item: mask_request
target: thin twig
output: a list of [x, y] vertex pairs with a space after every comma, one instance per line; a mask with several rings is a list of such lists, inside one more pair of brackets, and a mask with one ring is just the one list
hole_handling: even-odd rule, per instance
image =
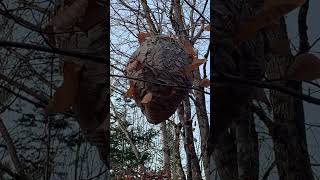
[[186, 0], [183, 1], [185, 2], [193, 9], [205, 20], [209, 25], [210, 23], [209, 19], [208, 21], [206, 17], [205, 18], [203, 14], [202, 16], [202, 13], [193, 6]]
[[229, 76], [223, 75], [225, 76], [213, 76], [211, 77], [211, 81], [218, 83], [230, 83], [242, 85], [247, 85], [261, 88], [265, 88], [275, 90], [283, 93], [303, 100], [310, 103], [320, 105], [320, 99], [309, 96], [302, 93], [300, 93], [292, 89], [287, 87], [281, 86], [263, 81], [250, 80], [242, 78], [235, 76], [227, 75]]

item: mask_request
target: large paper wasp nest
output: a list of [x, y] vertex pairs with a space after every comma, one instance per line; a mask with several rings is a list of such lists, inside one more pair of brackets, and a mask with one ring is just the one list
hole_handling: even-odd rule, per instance
[[132, 96], [138, 106], [139, 106], [149, 122], [153, 124], [158, 124], [168, 119], [175, 111], [183, 99], [188, 96], [189, 88], [192, 84], [192, 79], [191, 72], [187, 73], [184, 68], [192, 63], [192, 58], [175, 39], [163, 36], [153, 36], [147, 38], [132, 55], [125, 69], [125, 74], [129, 79], [130, 87], [125, 96]]

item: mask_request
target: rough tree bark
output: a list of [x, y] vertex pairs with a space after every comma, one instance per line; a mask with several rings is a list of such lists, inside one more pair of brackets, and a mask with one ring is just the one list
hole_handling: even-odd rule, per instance
[[235, 129], [236, 133], [237, 154], [238, 166], [238, 177], [239, 179], [243, 179], [258, 180], [259, 178], [259, 157], [258, 140], [258, 136], [255, 127], [253, 114], [249, 112], [240, 120]]
[[178, 113], [180, 121], [181, 122], [183, 126], [184, 136], [184, 141], [185, 149], [187, 157], [187, 179], [193, 179], [197, 180], [202, 179], [201, 177], [201, 173], [198, 159], [195, 151], [193, 134], [192, 127], [191, 110], [190, 103], [189, 99], [185, 99], [181, 105], [178, 109]]
[[175, 166], [175, 168], [177, 172], [175, 173], [177, 177], [176, 177], [177, 179], [186, 180], [185, 174], [182, 167], [180, 153], [180, 135], [182, 126], [181, 123], [177, 123], [179, 124], [175, 126], [175, 134], [174, 141], [173, 156], [174, 154], [173, 160], [174, 158], [173, 162]]
[[[257, 137], [254, 127], [254, 122], [252, 119], [252, 112], [248, 109], [249, 102], [253, 99], [254, 92], [259, 90], [253, 87], [237, 84], [226, 84], [213, 87], [213, 94], [212, 98], [213, 106], [213, 121], [211, 121], [210, 134], [208, 145], [208, 150], [213, 155], [219, 175], [221, 179], [258, 179], [259, 169], [259, 165]], [[215, 37], [213, 49], [214, 53], [213, 62], [213, 75], [226, 76], [239, 76], [251, 80], [261, 80], [265, 71], [265, 46], [264, 39], [261, 32], [257, 33], [251, 40], [244, 41], [238, 45], [234, 44], [233, 38], [237, 29], [237, 24], [252, 14], [251, 8], [246, 0], [228, 1], [218, 1], [213, 5], [214, 11], [214, 15], [213, 34]]]
[[[199, 91], [196, 91], [194, 92], [195, 96], [195, 101], [197, 118], [200, 132], [201, 142], [201, 148], [203, 163], [205, 174], [205, 175], [208, 179], [209, 175], [209, 159], [207, 149], [207, 142], [209, 131], [209, 119], [207, 114], [205, 98], [205, 94]], [[197, 68], [194, 72], [194, 78], [198, 80], [200, 80], [201, 79], [199, 70]], [[201, 90], [204, 90], [204, 88], [201, 88]]]
[[160, 125], [160, 128], [162, 136], [163, 153], [163, 160], [164, 164], [163, 166], [165, 171], [169, 178], [170, 177], [171, 179], [171, 173], [170, 158], [171, 156], [169, 146], [169, 139], [167, 130], [167, 126], [166, 122], [162, 122]]
[[[303, 107], [302, 100], [284, 94], [276, 91], [271, 91], [270, 96], [271, 103], [272, 103], [274, 119], [274, 128], [270, 130], [273, 140], [277, 166], [280, 180], [298, 180], [305, 179], [312, 180], [314, 179], [309, 157], [306, 138], [305, 129], [304, 111]], [[288, 55], [284, 57], [274, 56], [268, 65], [267, 72], [268, 79], [276, 79], [283, 78], [284, 73], [286, 72], [286, 68], [293, 62], [294, 58], [289, 50]], [[271, 30], [268, 35], [269, 35], [271, 41], [278, 39], [288, 40], [286, 26], [284, 18], [281, 18], [280, 25], [277, 29]], [[301, 82], [284, 81], [280, 81], [279, 84], [293, 89], [302, 94]]]

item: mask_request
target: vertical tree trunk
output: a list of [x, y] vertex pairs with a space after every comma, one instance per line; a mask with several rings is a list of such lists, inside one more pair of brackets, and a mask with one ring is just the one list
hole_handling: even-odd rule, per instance
[[170, 159], [171, 155], [170, 154], [169, 143], [169, 139], [167, 130], [167, 126], [166, 122], [162, 122], [160, 125], [160, 128], [162, 136], [163, 151], [163, 155], [164, 169], [166, 173], [170, 178], [171, 176], [171, 172]]
[[180, 151], [180, 134], [182, 126], [181, 123], [178, 123], [178, 124], [174, 126], [174, 138], [173, 142], [174, 142], [172, 150], [173, 160], [171, 165], [172, 169], [172, 179], [178, 179], [185, 180], [186, 178], [186, 177], [183, 170], [181, 162]]
[[[253, 92], [258, 89], [250, 86], [235, 84], [222, 85], [218, 87], [214, 87], [212, 99], [213, 113], [213, 121], [211, 121], [210, 136], [211, 143], [208, 144], [209, 150], [213, 149], [213, 153], [220, 178], [224, 180], [235, 179], [258, 179], [259, 169], [259, 165], [257, 136], [255, 131], [251, 113], [248, 106], [253, 97]], [[233, 43], [234, 34], [238, 23], [247, 18], [252, 12], [252, 8], [248, 5], [249, 1], [245, 0], [222, 1], [218, 0], [214, 5], [214, 20], [213, 31], [215, 38], [214, 54], [213, 63], [214, 69], [213, 73], [222, 77], [232, 75], [251, 80], [261, 80], [265, 72], [265, 45], [262, 33], [258, 33], [250, 40], [243, 42], [238, 45]], [[235, 134], [229, 132], [233, 123]], [[235, 141], [233, 135], [236, 139], [236, 143]]]
[[[218, 121], [230, 121], [227, 117], [223, 116], [224, 112], [223, 114], [221, 103], [225, 100], [223, 98], [219, 98], [221, 94], [220, 93], [224, 92], [223, 88], [219, 87], [213, 87], [212, 91], [215, 92], [211, 95], [212, 109], [212, 115], [210, 122], [210, 129], [207, 146], [208, 154], [210, 158], [210, 179], [213, 179], [217, 171], [221, 180], [233, 180], [237, 179], [238, 174], [237, 168], [237, 164], [236, 147], [234, 143], [234, 139], [230, 132], [223, 133], [220, 137], [221, 141], [217, 141], [216, 136], [217, 132], [215, 130], [219, 128], [220, 122]], [[214, 67], [218, 60], [219, 61], [219, 45], [214, 45], [219, 43], [219, 42], [216, 36], [230, 31], [229, 25], [223, 17], [228, 17], [223, 14], [229, 12], [222, 12], [225, 10], [225, 6], [224, 1], [214, 1], [211, 6], [212, 6], [213, 12], [209, 20], [214, 23], [212, 23], [210, 29], [212, 29], [210, 39], [212, 43], [211, 51], [212, 63]], [[216, 68], [215, 66], [211, 74], [214, 75], [217, 73]], [[219, 117], [219, 113], [220, 115], [222, 111], [221, 120]], [[227, 61], [230, 62], [228, 57], [225, 62]], [[231, 16], [231, 20], [233, 20], [233, 16]], [[219, 107], [220, 109], [214, 108]], [[213, 40], [213, 35], [215, 37]]]
[[256, 133], [253, 115], [252, 113], [248, 113], [241, 117], [241, 118], [235, 128], [236, 130], [236, 139], [237, 149], [238, 171], [238, 178], [241, 179], [258, 180], [259, 178], [259, 159], [258, 140], [257, 131]]
[[[238, 167], [237, 162], [237, 151], [235, 143], [235, 138], [233, 133], [228, 132], [228, 133], [223, 134], [223, 136], [221, 136], [221, 141], [218, 141], [215, 145], [215, 149], [213, 153], [212, 154], [210, 159], [214, 159], [215, 163], [214, 167], [218, 173], [221, 180], [236, 180], [238, 176], [238, 172], [237, 167]], [[214, 176], [213, 175], [213, 172], [212, 170], [210, 177]]]
[[187, 156], [188, 170], [188, 174], [187, 179], [197, 180], [201, 180], [201, 173], [198, 159], [195, 151], [193, 134], [192, 127], [191, 110], [190, 103], [189, 99], [185, 99], [181, 105], [178, 109], [179, 118], [183, 126], [184, 132], [184, 137], [185, 149]]
[[174, 154], [173, 160], [174, 158], [173, 164], [174, 162], [176, 172], [175, 173], [176, 177], [172, 177], [175, 179], [184, 180], [186, 180], [186, 178], [182, 167], [180, 153], [180, 134], [182, 126], [180, 122], [175, 128], [175, 136], [174, 141], [173, 156]]
[[[194, 91], [195, 97], [196, 98], [195, 101], [197, 116], [200, 133], [201, 141], [201, 148], [203, 163], [206, 179], [207, 178], [209, 177], [209, 159], [207, 149], [207, 143], [209, 128], [209, 121], [206, 108], [205, 97], [204, 93], [203, 93], [199, 91]], [[201, 79], [199, 70], [197, 68], [194, 73], [195, 79]]]
[[[280, 180], [299, 180], [304, 179], [312, 180], [314, 179], [310, 163], [305, 132], [304, 119], [304, 114], [303, 105], [301, 100], [285, 94], [275, 91], [271, 91], [270, 96], [273, 109], [274, 121], [274, 128], [270, 132], [273, 138], [276, 161]], [[281, 57], [274, 56], [268, 66], [267, 73], [269, 79], [278, 79], [283, 77], [283, 75], [286, 71], [286, 67], [292, 63], [294, 59], [289, 51], [289, 56]], [[269, 36], [271, 41], [277, 39], [281, 39], [288, 40], [285, 21], [282, 17], [280, 23], [280, 27], [270, 32]], [[293, 82], [283, 81], [278, 84], [284, 86], [294, 89], [299, 92], [302, 92], [301, 83], [299, 82]]]

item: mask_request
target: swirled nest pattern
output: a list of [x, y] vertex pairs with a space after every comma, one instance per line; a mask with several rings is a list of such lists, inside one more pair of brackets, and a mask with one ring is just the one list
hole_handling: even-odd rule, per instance
[[161, 36], [151, 36], [153, 37], [148, 37], [132, 55], [125, 69], [125, 74], [129, 79], [131, 94], [136, 103], [146, 117], [149, 122], [153, 124], [158, 124], [168, 119], [175, 112], [182, 100], [188, 96], [189, 89], [192, 84], [192, 73], [186, 73], [185, 68], [188, 65], [192, 63], [192, 58], [179, 43], [178, 41], [172, 38]]

